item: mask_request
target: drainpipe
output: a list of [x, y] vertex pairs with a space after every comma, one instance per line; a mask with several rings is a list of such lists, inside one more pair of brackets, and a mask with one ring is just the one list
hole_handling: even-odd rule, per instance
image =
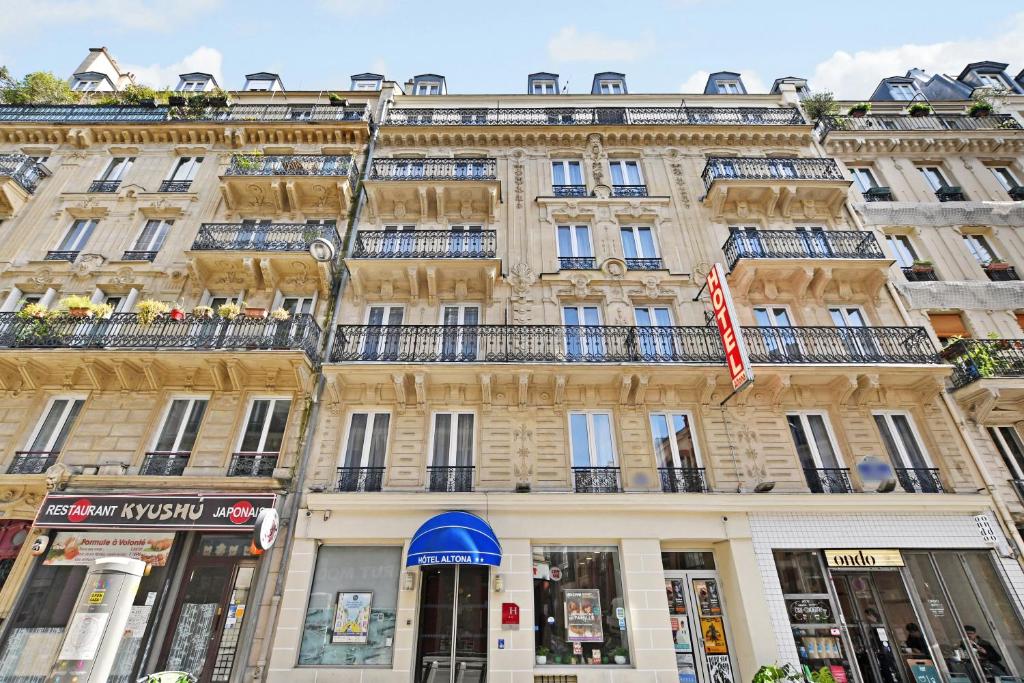
[[[322, 370], [317, 368], [316, 383], [310, 402], [300, 443], [300, 456], [292, 482], [293, 490], [286, 499], [281, 514], [282, 546], [275, 546], [268, 550], [261, 563], [249, 595], [258, 599], [265, 594], [272, 561], [279, 561], [279, 569], [268, 608], [271, 612], [263, 623], [262, 636], [265, 655], [256, 664], [253, 678], [267, 681], [267, 670], [283, 594], [288, 562], [291, 556], [295, 532], [295, 522], [298, 518], [303, 493], [302, 488], [308, 467], [318, 421], [322, 397], [326, 382]], [[342, 308], [342, 297], [350, 276], [341, 259], [350, 257], [354, 249], [356, 228], [366, 199], [361, 184], [369, 177], [380, 124], [371, 122], [371, 133], [366, 149], [362, 175], [356, 191], [356, 203], [350, 215], [342, 253], [338, 260], [341, 270], [332, 288], [333, 309], [325, 324], [328, 333], [319, 354], [322, 359], [328, 358], [335, 341], [337, 324]], [[257, 625], [256, 619], [243, 622], [230, 683], [241, 683], [249, 666], [248, 662]], [[385, 100], [378, 111], [379, 122], [386, 114], [390, 100]]]

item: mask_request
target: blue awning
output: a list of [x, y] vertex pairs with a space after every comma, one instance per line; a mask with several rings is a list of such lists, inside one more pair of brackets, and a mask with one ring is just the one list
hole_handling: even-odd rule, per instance
[[419, 527], [410, 543], [406, 566], [470, 564], [500, 566], [502, 553], [501, 546], [489, 524], [477, 515], [461, 511], [451, 511], [434, 516]]

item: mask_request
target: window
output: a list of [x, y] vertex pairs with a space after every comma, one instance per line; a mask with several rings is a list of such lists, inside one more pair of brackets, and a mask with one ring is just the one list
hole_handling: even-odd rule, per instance
[[247, 90], [252, 91], [269, 91], [273, 86], [275, 81], [269, 80], [252, 80], [247, 82]]
[[851, 167], [850, 170], [860, 192], [865, 193], [872, 189], [879, 187], [877, 182], [871, 169], [864, 167]]
[[787, 415], [787, 420], [801, 466], [804, 471], [810, 490], [815, 493], [842, 493], [851, 491], [850, 483], [837, 449], [835, 445], [835, 440], [826, 416], [818, 413], [796, 413]]
[[59, 453], [62, 449], [84, 403], [84, 398], [53, 398], [49, 403], [27, 444], [26, 450], [31, 452], [48, 453]]
[[186, 92], [200, 92], [204, 90], [207, 83], [205, 80], [185, 80], [179, 87], [179, 91]]
[[887, 234], [886, 240], [898, 264], [902, 268], [910, 268], [918, 258], [916, 253], [911, 243], [909, 236], [896, 234]]
[[599, 90], [600, 94], [623, 94], [624, 90], [622, 81], [618, 80], [604, 80], [599, 82]]
[[918, 168], [933, 191], [937, 192], [943, 188], [950, 187], [940, 168], [932, 166]]
[[718, 80], [716, 83], [716, 89], [718, 94], [743, 94], [739, 82], [735, 80]]
[[193, 448], [198, 432], [208, 404], [208, 400], [203, 398], [182, 398], [172, 400], [164, 419], [163, 425], [154, 444], [153, 451], [160, 452], [175, 452], [190, 453]]
[[[319, 547], [304, 621], [298, 659], [298, 666], [361, 667], [391, 667], [397, 623], [397, 606], [402, 565], [402, 548], [390, 546], [324, 546]], [[339, 598], [354, 590], [371, 594], [369, 626], [365, 642], [334, 642], [335, 617], [339, 609]]]
[[480, 322], [480, 310], [478, 305], [464, 305], [450, 304], [442, 306], [441, 317], [441, 323], [444, 328], [441, 341], [442, 345], [441, 353], [444, 360], [457, 361], [475, 360], [477, 355], [478, 326]]
[[169, 180], [174, 181], [193, 181], [199, 166], [203, 161], [204, 157], [181, 157], [177, 162]]
[[292, 316], [307, 314], [312, 314], [315, 304], [314, 297], [288, 296], [283, 296], [280, 300], [279, 307], [284, 309]]
[[652, 229], [648, 227], [633, 226], [620, 228], [620, 233], [624, 255], [628, 263], [629, 259], [657, 259], [658, 255]]
[[539, 95], [556, 94], [555, 82], [550, 80], [539, 80], [532, 83], [532, 94]]
[[692, 416], [687, 413], [653, 413], [649, 416], [654, 445], [655, 457], [658, 468], [698, 468], [702, 466], [695, 436]]
[[1003, 188], [1008, 192], [1018, 190], [1021, 186], [1015, 175], [1010, 168], [1003, 166], [998, 167], [990, 167], [990, 169]]
[[134, 163], [135, 158], [127, 157], [114, 157], [108, 164], [103, 173], [97, 180], [106, 182], [110, 182], [123, 180], [128, 171]]
[[984, 236], [976, 234], [963, 234], [964, 243], [968, 250], [978, 263], [984, 266], [991, 262], [995, 257], [995, 253], [992, 249]]
[[894, 84], [889, 84], [890, 93], [894, 100], [908, 101], [913, 99], [917, 94], [916, 88], [909, 84]]
[[[595, 666], [613, 664], [616, 651], [626, 651], [628, 664], [628, 628], [625, 619], [615, 619], [618, 613], [626, 615], [618, 548], [611, 546], [535, 546], [532, 551], [534, 583], [535, 648], [544, 648], [550, 653], [546, 660], [546, 666]], [[553, 577], [556, 568], [560, 576]]]
[[793, 331], [789, 329], [793, 326], [787, 309], [783, 307], [754, 307], [755, 321], [758, 327], [765, 328], [758, 337], [754, 338], [756, 344], [757, 339], [763, 343], [765, 351], [770, 355], [785, 358], [798, 358], [800, 354], [800, 346]]
[[988, 427], [987, 430], [1011, 476], [1013, 480], [1024, 482], [1024, 440], [1016, 429], [1012, 426], [999, 426], [997, 427]]
[[558, 225], [557, 230], [558, 254], [560, 259], [571, 258], [584, 258], [593, 259], [594, 254], [592, 249], [589, 226], [585, 225]]
[[291, 400], [282, 398], [272, 398], [268, 399], [257, 399], [252, 401], [238, 450], [243, 453], [278, 453], [281, 447], [290, 409]]
[[755, 307], [754, 310], [756, 323], [760, 327], [791, 327], [792, 325], [787, 309], [783, 307]]
[[401, 326], [404, 318], [404, 308], [399, 305], [374, 305], [369, 308], [367, 315], [367, 325], [371, 328], [367, 330], [363, 348], [363, 354], [366, 360], [391, 360], [396, 359], [402, 346]]
[[433, 81], [425, 81], [417, 84], [415, 92], [416, 95], [436, 95], [440, 94], [440, 83]]
[[631, 160], [627, 161], [620, 160], [610, 162], [610, 166], [613, 185], [628, 185], [635, 186], [644, 184], [639, 166], [639, 162]]
[[[443, 412], [435, 414], [433, 437], [432, 441], [433, 445], [431, 462], [432, 466], [473, 466], [473, 448], [475, 415], [471, 413], [459, 413]], [[454, 429], [454, 439], [452, 433]]]
[[566, 343], [566, 353], [568, 357], [573, 359], [602, 357], [604, 349], [603, 331], [596, 326], [601, 326], [601, 319], [600, 312], [597, 306], [583, 305], [567, 305], [562, 308], [563, 323], [565, 327]]
[[560, 186], [573, 185], [578, 186], [584, 184], [581, 162], [574, 160], [572, 161], [552, 161], [552, 182], [555, 187]]
[[385, 456], [387, 447], [390, 422], [390, 414], [382, 412], [356, 412], [351, 415], [343, 462], [343, 466], [347, 468], [383, 468], [385, 464]]
[[85, 246], [98, 223], [96, 219], [80, 219], [74, 221], [63, 239], [58, 246], [57, 251], [80, 251]]
[[980, 82], [983, 87], [989, 87], [995, 89], [1006, 89], [1007, 87], [1005, 82], [999, 74], [977, 74], [978, 81]]
[[829, 311], [833, 324], [837, 327], [844, 327], [863, 328], [867, 326], [862, 310], [858, 307], [831, 307]]
[[353, 90], [360, 91], [375, 91], [379, 89], [378, 81], [368, 80], [358, 80], [353, 82]]
[[76, 79], [72, 89], [81, 92], [91, 92], [96, 91], [99, 87], [100, 81], [94, 80]]
[[919, 438], [908, 414], [896, 412], [876, 412], [874, 419], [889, 458], [896, 470], [897, 480], [907, 492], [941, 492], [941, 485], [928, 456], [921, 446]]
[[166, 220], [152, 219], [147, 221], [141, 233], [135, 243], [133, 250], [143, 252], [157, 252], [161, 249], [174, 222], [173, 220]]
[[611, 428], [611, 417], [610, 413], [590, 412], [572, 412], [569, 417], [572, 464], [573, 468], [616, 467], [615, 451]]

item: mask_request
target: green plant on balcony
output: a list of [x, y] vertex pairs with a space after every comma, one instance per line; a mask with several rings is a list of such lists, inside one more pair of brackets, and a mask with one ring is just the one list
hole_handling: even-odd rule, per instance
[[907, 109], [910, 116], [917, 117], [926, 116], [932, 113], [933, 110], [929, 104], [921, 102], [916, 102], [909, 105]]
[[103, 105], [144, 106], [152, 107], [162, 103], [166, 103], [170, 94], [168, 89], [158, 90], [146, 85], [140, 85], [130, 84], [118, 92], [104, 93], [97, 103]]
[[280, 307], [270, 312], [270, 315], [271, 318], [277, 321], [286, 321], [290, 319], [291, 315], [286, 309]]
[[94, 305], [90, 297], [82, 295], [70, 295], [63, 298], [59, 301], [59, 307], [68, 313], [71, 317], [80, 318], [92, 317], [95, 314], [93, 309]]
[[335, 93], [329, 93], [328, 98], [331, 106], [338, 106], [343, 107], [347, 105], [347, 100], [339, 95]]
[[137, 319], [140, 325], [150, 325], [161, 315], [166, 313], [170, 310], [170, 306], [166, 303], [152, 299], [145, 299], [136, 304]]
[[192, 315], [196, 317], [196, 318], [209, 319], [213, 317], [214, 311], [212, 307], [204, 305], [196, 305], [192, 310]]
[[240, 314], [242, 309], [239, 304], [232, 302], [226, 302], [218, 307], [217, 312], [218, 316], [227, 320], [233, 320]]
[[20, 345], [26, 345], [30, 346], [39, 344], [58, 345], [63, 338], [55, 332], [54, 326], [63, 316], [62, 312], [56, 309], [50, 310], [45, 306], [39, 303], [29, 303], [23, 305], [14, 316], [23, 323], [17, 328], [15, 335], [16, 342]]
[[972, 103], [968, 109], [968, 115], [975, 117], [982, 117], [991, 115], [994, 109], [993, 104], [986, 100], [978, 99]]
[[264, 162], [264, 153], [260, 150], [255, 150], [248, 153], [239, 154], [234, 157], [234, 163], [237, 168], [246, 171], [254, 171], [259, 169]]
[[858, 118], [865, 116], [872, 108], [872, 104], [869, 102], [859, 102], [851, 107], [848, 114], [853, 117]]
[[109, 319], [113, 314], [114, 308], [111, 304], [105, 303], [101, 303], [92, 305], [92, 311], [95, 317], [103, 319]]
[[[960, 336], [953, 336], [939, 354], [943, 359], [956, 362], [961, 365], [964, 371], [974, 379], [985, 378], [996, 376], [1005, 368], [1005, 362], [999, 356], [997, 352], [999, 345], [980, 342], [975, 343]], [[999, 340], [998, 335], [991, 333], [987, 336], [991, 340]]]
[[838, 112], [838, 107], [836, 103], [832, 92], [828, 91], [812, 93], [802, 100], [801, 104], [808, 117], [815, 122], [825, 117], [830, 117], [835, 116]]
[[933, 272], [933, 264], [931, 260], [925, 259], [914, 259], [912, 266], [912, 271], [920, 273], [923, 272]]

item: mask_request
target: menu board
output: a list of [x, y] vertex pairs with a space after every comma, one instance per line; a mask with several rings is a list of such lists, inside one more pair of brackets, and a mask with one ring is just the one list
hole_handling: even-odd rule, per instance
[[57, 534], [43, 561], [43, 565], [60, 566], [92, 566], [97, 559], [117, 556], [140, 560], [155, 567], [166, 566], [169, 553], [174, 540], [175, 533], [117, 532], [95, 532], [65, 531]]
[[198, 675], [205, 663], [218, 603], [184, 603], [181, 609], [173, 641], [168, 655], [166, 668], [170, 670], [183, 671]]

